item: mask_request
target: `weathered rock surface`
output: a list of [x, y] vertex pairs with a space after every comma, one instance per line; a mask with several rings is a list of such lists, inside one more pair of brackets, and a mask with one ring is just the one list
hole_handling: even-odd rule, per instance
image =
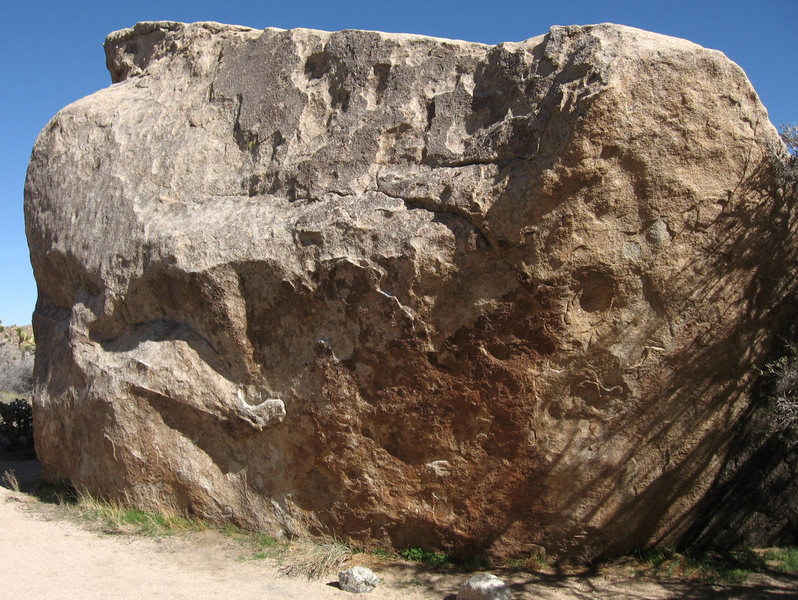
[[461, 585], [457, 596], [458, 600], [510, 600], [511, 596], [510, 590], [504, 582], [497, 576], [487, 573], [480, 573], [470, 578]]
[[338, 580], [340, 589], [352, 593], [358, 594], [370, 592], [379, 585], [379, 578], [368, 568], [361, 566], [356, 566], [338, 573]]
[[615, 25], [554, 28], [544, 36], [496, 46], [364, 31], [258, 30], [214, 24], [146, 23], [109, 35], [105, 47], [114, 85], [64, 108], [42, 131], [32, 153], [25, 193], [27, 229], [39, 295], [36, 311], [35, 427], [45, 478], [70, 479], [94, 492], [147, 504], [169, 503], [204, 516], [274, 531], [335, 534], [360, 543], [522, 555], [542, 546], [549, 555], [588, 558], [654, 542], [676, 543], [695, 520], [696, 507], [721, 467], [734, 428], [747, 406], [751, 375], [775, 333], [767, 326], [783, 313], [781, 298], [795, 291], [796, 223], [784, 197], [769, 184], [772, 155], [784, 150], [745, 74], [720, 53], [680, 40]]

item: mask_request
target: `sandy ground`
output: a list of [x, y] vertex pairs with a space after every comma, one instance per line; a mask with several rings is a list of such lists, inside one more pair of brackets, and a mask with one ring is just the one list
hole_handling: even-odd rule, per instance
[[[135, 599], [166, 598], [178, 600], [218, 599], [287, 599], [318, 600], [349, 597], [350, 595], [328, 584], [334, 581], [311, 581], [280, 576], [274, 563], [267, 561], [242, 561], [235, 556], [232, 544], [214, 532], [194, 534], [186, 537], [151, 538], [139, 536], [109, 535], [91, 531], [72, 521], [53, 517], [34, 498], [2, 488], [0, 495], [0, 597], [22, 599]], [[386, 589], [377, 598], [428, 598], [410, 588]]]
[[[316, 600], [352, 598], [350, 594], [338, 589], [334, 575], [325, 580], [296, 579], [280, 575], [277, 562], [269, 560], [242, 560], [242, 547], [214, 531], [159, 538], [104, 534], [64, 517], [63, 513], [29, 495], [0, 487], [0, 598], [31, 599], [191, 599], [289, 599]], [[619, 571], [591, 575], [496, 572], [511, 586], [514, 598], [547, 600], [705, 598], [739, 599], [798, 598], [798, 578], [754, 576], [744, 586], [722, 587], [692, 582], [639, 580]], [[457, 588], [469, 575], [453, 571], [435, 571], [402, 562], [382, 562], [368, 555], [355, 555], [354, 561], [368, 563], [384, 582], [367, 597], [375, 599], [455, 599]], [[5, 461], [0, 472], [12, 467], [25, 487], [31, 485], [39, 474], [36, 461]]]

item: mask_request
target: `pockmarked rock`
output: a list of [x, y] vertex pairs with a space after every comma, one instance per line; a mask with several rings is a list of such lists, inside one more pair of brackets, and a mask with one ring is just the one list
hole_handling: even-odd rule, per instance
[[338, 579], [340, 589], [348, 592], [357, 594], [370, 592], [379, 585], [379, 579], [368, 567], [357, 566], [352, 568], [339, 572]]
[[362, 547], [439, 549], [453, 555], [527, 556], [535, 548], [554, 558], [596, 558], [655, 543], [677, 545], [696, 520], [700, 505], [724, 464], [734, 431], [750, 404], [748, 391], [796, 291], [796, 217], [772, 173], [786, 151], [744, 72], [721, 53], [681, 40], [611, 24], [553, 28], [543, 36], [497, 46], [380, 32], [255, 29], [211, 23], [156, 22], [112, 33], [104, 43], [113, 85], [63, 108], [43, 129], [33, 149], [25, 187], [26, 227], [37, 285], [34, 426], [44, 477], [145, 506], [164, 505], [280, 535], [334, 535]]
[[457, 595], [457, 600], [510, 600], [511, 596], [510, 590], [504, 582], [498, 577], [489, 573], [478, 573], [462, 584]]

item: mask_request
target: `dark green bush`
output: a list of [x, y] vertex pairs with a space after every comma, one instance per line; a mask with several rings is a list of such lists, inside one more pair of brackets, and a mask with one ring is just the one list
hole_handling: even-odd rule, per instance
[[417, 547], [411, 547], [400, 551], [399, 555], [407, 561], [422, 562], [434, 567], [443, 566], [449, 563], [450, 559], [448, 555], [444, 553], [427, 551]]
[[23, 399], [17, 399], [9, 403], [0, 403], [0, 449], [7, 451], [32, 451], [34, 446], [32, 415], [32, 408], [30, 403]]

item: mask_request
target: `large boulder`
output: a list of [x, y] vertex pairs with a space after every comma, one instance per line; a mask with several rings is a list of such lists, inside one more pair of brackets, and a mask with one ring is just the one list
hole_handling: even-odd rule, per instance
[[747, 390], [784, 314], [783, 299], [795, 291], [796, 223], [773, 171], [784, 149], [745, 73], [721, 53], [681, 40], [611, 24], [554, 28], [546, 35], [498, 46], [366, 31], [259, 30], [208, 23], [143, 23], [108, 36], [105, 48], [114, 84], [61, 110], [42, 131], [33, 150], [25, 191], [27, 230], [39, 296], [34, 318], [37, 346], [34, 403], [37, 451], [47, 479], [67, 479], [94, 493], [147, 505], [168, 504], [195, 514], [276, 532], [335, 535], [362, 545], [413, 546], [508, 556], [542, 550], [554, 556], [590, 558], [652, 543], [678, 543], [696, 520], [697, 508], [723, 464], [733, 431], [749, 403]]

